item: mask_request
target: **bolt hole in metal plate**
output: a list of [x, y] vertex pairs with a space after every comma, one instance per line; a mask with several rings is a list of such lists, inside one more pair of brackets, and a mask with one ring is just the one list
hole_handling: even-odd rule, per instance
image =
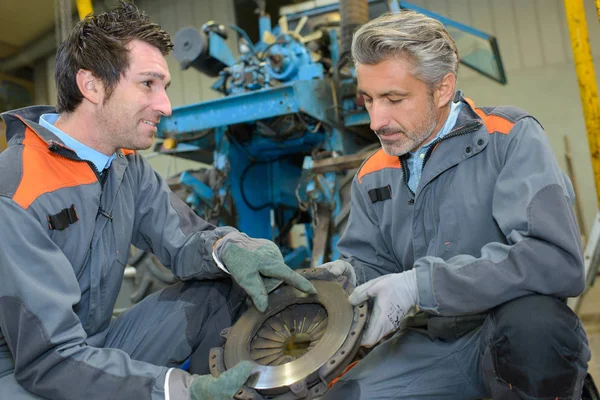
[[[250, 307], [227, 333], [227, 340], [223, 351], [211, 352], [211, 365], [221, 365], [223, 370], [210, 368], [218, 374], [233, 367], [244, 359], [254, 362], [253, 375], [242, 392], [235, 397], [244, 399], [277, 398], [285, 399], [312, 398], [314, 394], [322, 395], [326, 390], [326, 382], [331, 380], [349, 364], [358, 349], [360, 336], [366, 321], [366, 306], [362, 305], [353, 307], [348, 301], [348, 295], [354, 288], [344, 279], [337, 279], [325, 269], [310, 269], [298, 271], [311, 281], [317, 291], [317, 295], [308, 295], [288, 285], [283, 285], [269, 295], [269, 305], [265, 313], [261, 313], [254, 307]], [[214, 360], [215, 355], [223, 360]], [[255, 393], [249, 395], [243, 391]]]

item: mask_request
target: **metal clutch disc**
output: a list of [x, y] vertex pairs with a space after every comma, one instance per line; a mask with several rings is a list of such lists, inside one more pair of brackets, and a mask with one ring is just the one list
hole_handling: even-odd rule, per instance
[[352, 360], [358, 349], [361, 335], [367, 319], [367, 303], [353, 307], [348, 301], [348, 295], [354, 290], [345, 277], [336, 278], [326, 269], [297, 270], [311, 282], [317, 290], [317, 295], [308, 295], [288, 285], [282, 285], [269, 295], [269, 306], [263, 314], [252, 306], [241, 317], [234, 326], [221, 332], [226, 339], [224, 347], [211, 349], [209, 360], [212, 375], [217, 376], [245, 359], [254, 362], [253, 374], [242, 390], [234, 398], [242, 400], [281, 399], [312, 399], [322, 396], [327, 390], [327, 384], [340, 373]]

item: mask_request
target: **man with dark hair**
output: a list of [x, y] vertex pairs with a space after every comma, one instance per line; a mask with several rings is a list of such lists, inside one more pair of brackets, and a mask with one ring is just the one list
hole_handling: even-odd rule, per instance
[[[580, 239], [572, 208], [574, 196], [570, 180], [560, 169], [539, 122], [526, 112], [513, 106], [478, 107], [455, 89], [459, 59], [456, 44], [439, 21], [416, 12], [405, 11], [372, 19], [354, 33], [352, 48], [359, 90], [369, 114], [371, 127], [383, 146], [362, 164], [352, 184], [352, 201], [349, 223], [337, 246], [343, 258], [323, 266], [336, 275], [345, 275], [358, 285], [350, 297], [352, 305], [370, 300], [374, 305], [361, 344], [373, 350], [334, 385], [327, 398], [338, 400], [429, 399], [580, 399], [590, 353], [582, 323], [563, 301], [566, 297], [579, 295], [584, 287], [584, 271]], [[420, 313], [410, 318], [416, 308]]]
[[[244, 307], [247, 294], [259, 310], [267, 309], [267, 287], [275, 279], [283, 280], [307, 293], [315, 293], [312, 284], [286, 266], [276, 244], [263, 239], [252, 239], [230, 227], [215, 227], [202, 220], [168, 189], [167, 185], [135, 150], [151, 147], [158, 121], [172, 112], [166, 92], [170, 77], [165, 55], [172, 47], [169, 35], [131, 4], [123, 3], [104, 14], [84, 18], [58, 50], [56, 70], [58, 113], [49, 107], [30, 107], [2, 114], [7, 126], [8, 147], [0, 156], [0, 363], [0, 398], [13, 400], [34, 399], [231, 399], [251, 374], [252, 364], [244, 361], [216, 379], [209, 375], [208, 354], [210, 348], [221, 344], [220, 331], [233, 324]], [[131, 244], [153, 253], [183, 281], [150, 296], [114, 320], [111, 313], [120, 288]], [[191, 374], [176, 368], [191, 356]]]

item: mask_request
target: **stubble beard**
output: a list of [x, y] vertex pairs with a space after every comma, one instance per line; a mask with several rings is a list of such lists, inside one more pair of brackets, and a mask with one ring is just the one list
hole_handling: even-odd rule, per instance
[[115, 150], [120, 149], [140, 150], [151, 147], [151, 143], [149, 146], [141, 146], [139, 137], [142, 133], [139, 126], [134, 122], [132, 125], [132, 121], [137, 121], [137, 117], [126, 116], [123, 111], [112, 104], [103, 109], [101, 113], [97, 117], [97, 124], [102, 127], [107, 141]]
[[[426, 139], [430, 137], [437, 125], [437, 121], [436, 121], [433, 102], [431, 101], [429, 104], [427, 116], [423, 122], [415, 130], [408, 132], [398, 128], [392, 127], [382, 129], [375, 132], [379, 139], [385, 153], [394, 156], [401, 156], [409, 152], [414, 150], [424, 143]], [[392, 133], [401, 133], [404, 138], [399, 140], [394, 140], [386, 141], [384, 136], [381, 134], [389, 134]]]

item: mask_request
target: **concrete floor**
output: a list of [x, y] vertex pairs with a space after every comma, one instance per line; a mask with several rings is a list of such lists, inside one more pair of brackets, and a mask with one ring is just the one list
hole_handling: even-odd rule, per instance
[[594, 285], [586, 294], [584, 298], [578, 314], [582, 321], [588, 336], [592, 352], [592, 357], [589, 366], [589, 371], [597, 385], [597, 387], [600, 383], [600, 279], [597, 278], [597, 280]]

